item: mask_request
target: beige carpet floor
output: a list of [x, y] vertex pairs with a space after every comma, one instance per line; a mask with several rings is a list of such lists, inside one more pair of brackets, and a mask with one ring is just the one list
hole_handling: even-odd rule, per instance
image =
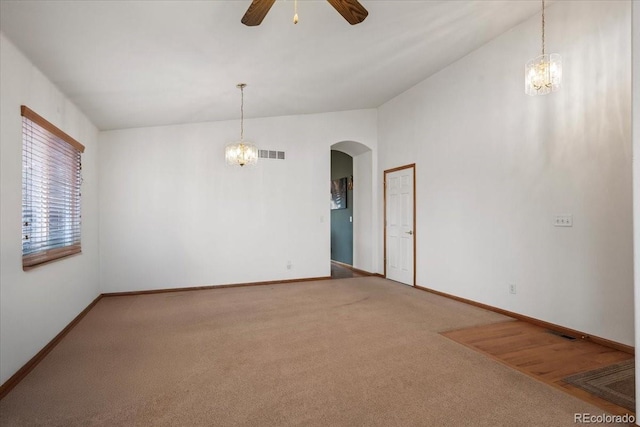
[[441, 331], [510, 320], [503, 316], [379, 278], [365, 277], [340, 280], [104, 298], [18, 386], [0, 402], [1, 425], [95, 426], [574, 426], [574, 413], [602, 414], [601, 410], [539, 382], [437, 334]]

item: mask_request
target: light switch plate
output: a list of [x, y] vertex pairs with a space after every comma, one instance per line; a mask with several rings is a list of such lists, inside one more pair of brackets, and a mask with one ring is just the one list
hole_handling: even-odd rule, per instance
[[554, 218], [554, 223], [553, 223], [555, 227], [572, 227], [573, 225], [573, 218], [572, 214], [564, 214], [560, 215], [555, 215]]

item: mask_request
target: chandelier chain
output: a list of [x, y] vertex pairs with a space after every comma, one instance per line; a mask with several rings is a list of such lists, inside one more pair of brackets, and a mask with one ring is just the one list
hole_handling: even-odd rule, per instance
[[542, 55], [546, 54], [545, 53], [545, 0], [542, 0]]
[[240, 85], [241, 95], [241, 136], [240, 140], [243, 141], [243, 126], [244, 110], [243, 106], [244, 102], [244, 93], [243, 95], [244, 86], [242, 85]]

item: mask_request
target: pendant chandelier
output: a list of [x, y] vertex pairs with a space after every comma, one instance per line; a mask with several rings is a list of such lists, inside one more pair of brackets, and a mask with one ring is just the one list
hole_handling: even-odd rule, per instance
[[241, 116], [240, 141], [227, 145], [225, 149], [225, 155], [226, 163], [230, 165], [236, 165], [240, 166], [249, 165], [256, 165], [258, 158], [258, 150], [256, 146], [251, 143], [244, 140], [244, 126], [243, 122], [244, 118], [244, 88], [247, 86], [244, 82], [237, 85], [241, 92]]
[[532, 96], [538, 95], [542, 95], [559, 90], [561, 85], [562, 75], [562, 69], [561, 58], [559, 54], [545, 54], [545, 1], [542, 0], [542, 55], [531, 60], [526, 64], [525, 71], [525, 93]]

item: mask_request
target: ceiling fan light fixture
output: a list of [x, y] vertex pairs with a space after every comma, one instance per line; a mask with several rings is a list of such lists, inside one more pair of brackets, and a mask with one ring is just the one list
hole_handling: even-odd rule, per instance
[[[349, 24], [354, 25], [358, 24], [364, 21], [368, 15], [368, 11], [360, 4], [358, 0], [327, 0], [333, 7]], [[256, 26], [260, 25], [276, 0], [253, 0], [241, 20], [242, 23], [247, 26]], [[295, 5], [294, 24], [298, 23], [297, 8], [297, 0]]]
[[240, 140], [236, 142], [227, 145], [225, 149], [225, 160], [227, 164], [235, 166], [255, 165], [258, 160], [258, 148], [253, 144], [244, 140], [244, 97], [243, 93], [244, 89], [247, 85], [244, 83], [240, 83], [236, 86], [241, 90], [241, 121]]

